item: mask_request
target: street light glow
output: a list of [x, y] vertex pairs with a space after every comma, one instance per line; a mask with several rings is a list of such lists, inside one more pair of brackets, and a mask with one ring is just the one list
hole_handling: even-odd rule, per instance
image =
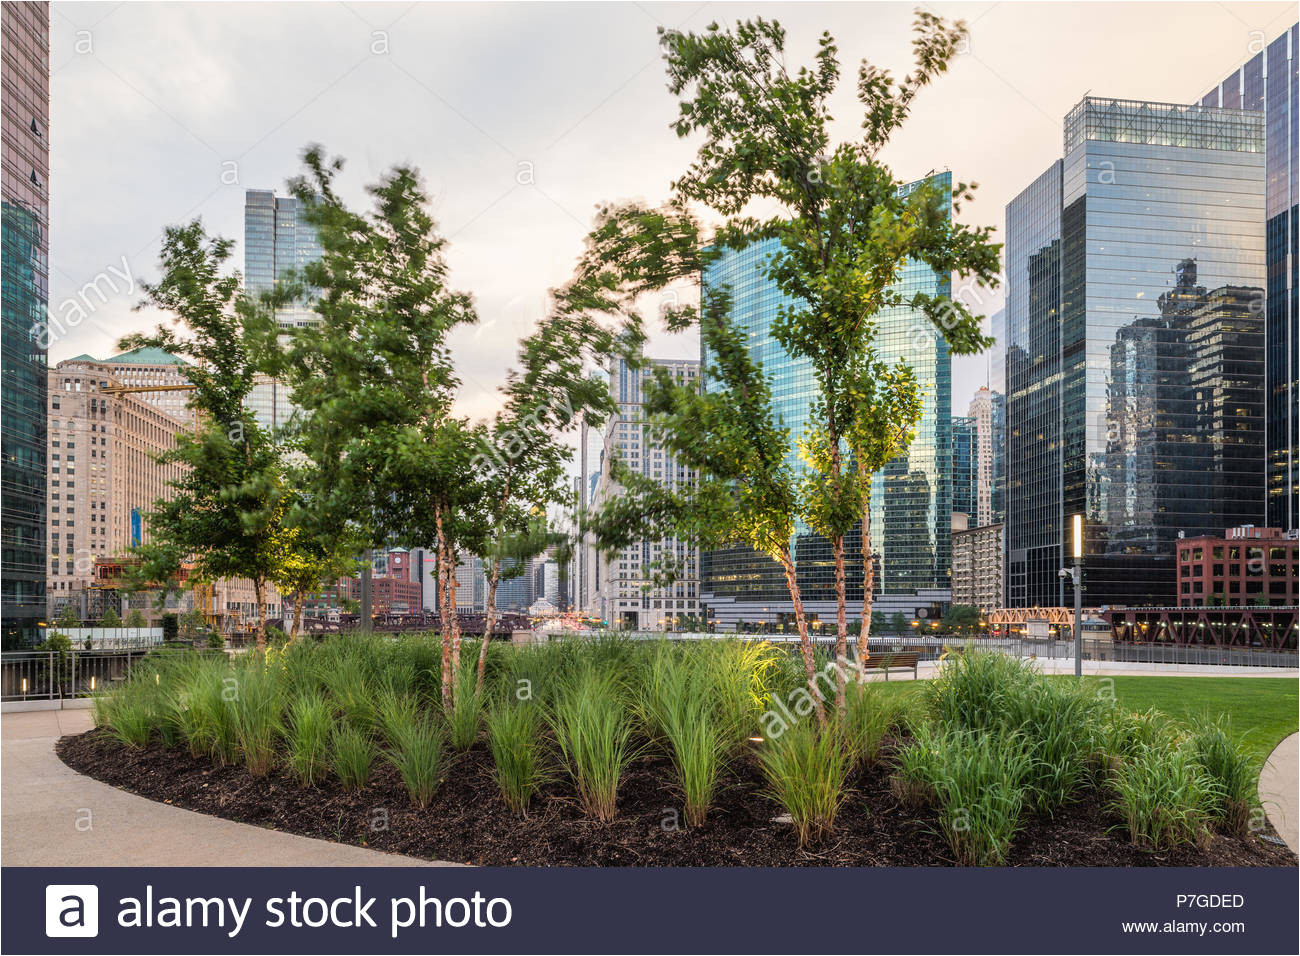
[[1080, 513], [1073, 516], [1073, 556], [1077, 562], [1081, 558], [1083, 541], [1082, 528], [1083, 517]]

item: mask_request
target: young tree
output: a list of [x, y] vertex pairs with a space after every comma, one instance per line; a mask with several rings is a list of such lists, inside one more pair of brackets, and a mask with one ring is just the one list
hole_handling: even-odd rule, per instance
[[317, 230], [323, 256], [303, 269], [302, 281], [317, 291], [314, 307], [322, 319], [318, 327], [297, 330], [275, 361], [277, 370], [292, 383], [294, 401], [303, 411], [296, 444], [313, 466], [302, 492], [316, 520], [346, 532], [367, 547], [379, 547], [395, 539], [435, 542], [443, 601], [443, 701], [451, 707], [460, 636], [454, 606], [456, 553], [483, 530], [470, 513], [477, 490], [468, 469], [477, 442], [468, 422], [451, 414], [457, 384], [447, 340], [454, 328], [477, 321], [470, 296], [448, 289], [443, 239], [437, 234], [416, 169], [399, 165], [368, 189], [374, 208], [365, 214], [350, 210], [334, 188], [343, 161], [327, 159], [318, 146], [304, 152], [306, 172], [290, 184]]
[[[738, 250], [764, 240], [778, 240], [765, 275], [796, 304], [781, 308], [772, 333], [788, 355], [808, 361], [819, 389], [801, 445], [807, 467], [800, 486], [800, 512], [811, 527], [830, 540], [834, 557], [837, 622], [838, 703], [843, 706], [846, 639], [844, 536], [861, 517], [862, 487], [846, 467], [845, 440], [855, 432], [868, 444], [881, 424], [862, 391], [880, 367], [872, 352], [878, 313], [884, 308], [907, 305], [947, 338], [950, 350], [961, 355], [988, 347], [977, 316], [949, 295], [905, 291], [896, 285], [905, 262], [922, 261], [941, 275], [966, 274], [983, 284], [996, 284], [999, 246], [990, 241], [991, 229], [955, 225], [947, 213], [948, 197], [932, 182], [907, 191], [877, 156], [907, 117], [915, 94], [946, 69], [966, 28], [919, 11], [913, 44], [917, 66], [897, 84], [888, 72], [863, 62], [858, 71], [857, 94], [864, 111], [861, 138], [831, 146], [829, 100], [839, 82], [840, 68], [833, 38], [824, 32], [813, 65], [791, 73], [786, 68], [785, 33], [778, 23], [761, 19], [740, 22], [732, 32], [713, 24], [702, 34], [661, 31], [671, 90], [682, 101], [675, 129], [679, 136], [704, 135], [695, 163], [673, 184], [678, 202], [700, 204], [722, 218], [714, 243]], [[952, 189], [953, 207], [972, 195], [973, 185], [958, 183]], [[764, 218], [752, 215], [756, 203], [774, 212]]]
[[201, 421], [196, 434], [179, 434], [175, 448], [161, 455], [160, 461], [185, 464], [183, 475], [172, 483], [172, 497], [158, 500], [149, 516], [150, 541], [135, 550], [140, 559], [131, 576], [137, 587], [175, 589], [183, 561], [194, 561], [190, 584], [240, 577], [252, 580], [257, 606], [257, 646], [263, 649], [266, 637], [266, 590], [273, 564], [273, 540], [282, 514], [283, 476], [279, 451], [245, 405], [257, 372], [259, 343], [266, 338], [267, 315], [241, 293], [239, 273], [222, 274], [222, 268], [232, 251], [231, 240], [208, 237], [200, 221], [166, 229], [162, 250], [162, 276], [156, 284], [144, 283], [146, 302], [172, 314], [181, 332], [161, 326], [154, 333], [127, 336], [118, 345], [124, 350], [152, 346], [193, 360], [181, 369], [191, 384], [190, 403]]
[[147, 622], [145, 617], [141, 611], [137, 608], [130, 611], [126, 617], [124, 626], [134, 628], [142, 628], [147, 626]]
[[113, 608], [109, 606], [106, 610], [101, 620], [100, 625], [106, 628], [118, 628], [122, 626], [122, 621], [117, 611]]
[[59, 627], [66, 628], [77, 628], [81, 627], [81, 622], [80, 618], [71, 604], [65, 604], [62, 609], [56, 623]]

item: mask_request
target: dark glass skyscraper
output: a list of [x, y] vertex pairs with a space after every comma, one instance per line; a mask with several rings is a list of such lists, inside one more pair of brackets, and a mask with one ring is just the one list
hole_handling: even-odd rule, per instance
[[2, 157], [2, 318], [0, 408], [0, 496], [2, 500], [2, 566], [0, 570], [0, 621], [5, 649], [35, 642], [46, 609], [45, 504], [46, 499], [48, 235], [49, 4], [44, 2], [14, 2], [0, 6], [0, 44], [3, 50], [4, 72], [0, 105], [4, 125]]
[[1300, 23], [1289, 28], [1202, 98], [1202, 106], [1263, 111], [1266, 117], [1265, 156], [1266, 188], [1266, 368], [1267, 524], [1291, 530], [1300, 526], [1300, 305], [1297, 276], [1300, 270], [1300, 218], [1298, 214], [1300, 163], [1300, 105], [1297, 82], [1297, 66]]
[[978, 507], [977, 432], [975, 417], [959, 416], [951, 419], [952, 453], [952, 512], [967, 514], [972, 528], [977, 524]]
[[1010, 606], [1062, 605], [1067, 599], [1060, 577], [1067, 522], [1075, 514], [1085, 515], [1084, 599], [1087, 606], [1176, 603], [1173, 543], [1180, 532], [1193, 535], [1264, 518], [1263, 441], [1264, 121], [1257, 112], [1088, 97], [1064, 121], [1064, 160], [1054, 164], [1007, 207], [1007, 601]]
[[[889, 364], [903, 357], [914, 370], [923, 395], [923, 413], [912, 446], [873, 477], [872, 542], [879, 602], [883, 610], [914, 610], [948, 601], [951, 569], [951, 368], [948, 344], [917, 311], [905, 306], [884, 310], [877, 316], [877, 352]], [[817, 389], [809, 363], [789, 357], [771, 333], [780, 306], [792, 304], [763, 273], [777, 240], [766, 240], [738, 252], [727, 253], [710, 265], [703, 278], [705, 286], [728, 286], [732, 299], [732, 319], [749, 337], [751, 353], [771, 380], [774, 404], [792, 438], [787, 458], [794, 469], [802, 469], [798, 448]], [[738, 621], [790, 621], [793, 608], [778, 564], [744, 547], [701, 553], [701, 599], [721, 629], [729, 629]], [[806, 610], [822, 621], [834, 620], [834, 569], [830, 543], [800, 524], [796, 529], [793, 551]], [[950, 278], [912, 261], [903, 267], [898, 287], [904, 293], [950, 294]], [[845, 537], [847, 589], [850, 612], [856, 611], [862, 596], [862, 557], [858, 530]], [[944, 172], [932, 178], [950, 191], [951, 174]]]

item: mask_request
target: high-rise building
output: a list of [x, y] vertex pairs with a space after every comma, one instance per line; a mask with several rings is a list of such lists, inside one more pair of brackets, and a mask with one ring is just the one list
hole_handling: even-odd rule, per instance
[[1295, 530], [1300, 524], [1300, 304], [1297, 277], [1300, 271], [1300, 218], [1298, 214], [1300, 165], [1300, 98], [1297, 81], [1300, 35], [1300, 24], [1294, 24], [1202, 98], [1202, 106], [1263, 111], [1265, 115], [1265, 261], [1266, 275], [1265, 326], [1266, 348], [1267, 523], [1272, 526]]
[[[977, 517], [979, 505], [978, 440], [975, 418], [967, 416], [954, 416], [951, 421], [952, 451], [952, 510], [954, 514], [966, 514], [970, 527], [982, 523]], [[987, 517], [987, 501], [985, 507], [985, 517]]]
[[953, 541], [952, 604], [976, 607], [985, 612], [1002, 606], [1003, 576], [1003, 527], [1000, 523], [963, 529], [953, 528]]
[[[922, 415], [911, 447], [874, 476], [871, 501], [872, 559], [877, 564], [875, 605], [885, 613], [931, 614], [950, 599], [952, 486], [951, 367], [948, 344], [917, 311], [905, 305], [882, 310], [877, 316], [876, 352], [889, 364], [903, 358], [914, 370], [923, 397]], [[783, 294], [763, 271], [779, 240], [765, 240], [738, 251], [728, 251], [710, 264], [702, 279], [706, 287], [729, 287], [732, 304], [731, 320], [748, 336], [751, 354], [770, 379], [774, 408], [790, 432], [789, 464], [798, 471], [804, 467], [797, 451], [817, 389], [810, 363], [788, 356], [771, 333], [780, 308], [798, 304]], [[739, 623], [790, 624], [794, 614], [782, 570], [776, 562], [745, 547], [703, 551], [700, 571], [702, 601], [720, 630], [733, 630]], [[806, 612], [813, 623], [835, 621], [834, 566], [830, 543], [800, 523], [791, 546]], [[939, 296], [951, 294], [951, 276], [938, 274], [921, 262], [907, 262], [896, 287], [907, 298], [916, 291]], [[863, 577], [860, 533], [855, 530], [844, 539], [849, 613], [861, 606]], [[950, 191], [952, 174], [945, 172], [903, 187], [908, 193], [928, 181]]]
[[1011, 606], [1059, 606], [1068, 602], [1062, 577], [1064, 535], [1073, 515], [1084, 515], [1084, 602], [1089, 606], [1175, 603], [1174, 541], [1179, 534], [1204, 534], [1232, 524], [1262, 521], [1264, 502], [1263, 440], [1264, 116], [1259, 112], [1086, 97], [1064, 119], [1064, 159], [1055, 163], [1007, 206], [1006, 602]]
[[5, 649], [35, 642], [46, 611], [45, 507], [46, 485], [46, 374], [49, 225], [49, 4], [45, 2], [13, 2], [0, 7], [0, 48], [3, 52], [4, 74], [0, 90], [0, 113], [3, 117], [2, 170], [2, 257], [0, 345], [3, 380], [0, 392], [0, 621]]
[[91, 607], [83, 592], [96, 585], [96, 560], [122, 559], [131, 548], [149, 540], [148, 514], [158, 500], [170, 496], [169, 483], [182, 476], [182, 464], [159, 464], [156, 457], [175, 447], [177, 437], [190, 426], [145, 400], [146, 395], [103, 393], [103, 386], [126, 384], [108, 376], [109, 363], [77, 358], [62, 362], [48, 372], [49, 415], [47, 516], [48, 562], [48, 606], [51, 617], [69, 603], [81, 614]]
[[[1000, 453], [1005, 439], [1005, 401], [1001, 394], [982, 386], [976, 392], [970, 404], [967, 417], [971, 423], [974, 493], [974, 510], [970, 512], [972, 528], [1001, 522], [1002, 518], [1003, 500], [1001, 489], [1004, 455]], [[957, 505], [957, 437], [954, 423], [954, 512], [962, 511]]]
[[165, 390], [136, 393], [135, 397], [179, 420], [190, 420], [191, 414], [187, 406], [190, 395], [189, 380], [183, 371], [186, 361], [159, 348], [143, 347], [100, 360], [84, 353], [65, 362], [79, 364], [82, 368], [105, 379], [113, 379], [112, 384], [130, 387], [161, 388], [172, 385], [177, 386], [175, 391]]
[[[676, 537], [661, 540], [637, 542], [613, 554], [599, 554], [598, 586], [593, 611], [611, 624], [636, 630], [669, 630], [699, 616], [699, 551]], [[611, 462], [618, 457], [629, 469], [670, 489], [690, 486], [696, 479], [695, 472], [679, 463], [647, 434], [643, 403], [643, 383], [662, 368], [680, 385], [695, 386], [700, 378], [698, 360], [650, 360], [645, 368], [634, 368], [621, 358], [611, 362], [610, 385], [619, 410], [606, 424], [601, 473], [594, 499], [595, 506], [620, 492], [610, 473]], [[652, 567], [670, 564], [677, 570], [673, 583], [655, 586]], [[555, 604], [552, 588], [548, 561], [544, 597]], [[558, 579], [554, 585], [556, 595], [561, 598]]]
[[[320, 258], [322, 252], [314, 226], [307, 221], [303, 204], [296, 197], [277, 197], [272, 190], [250, 190], [246, 191], [245, 214], [245, 288], [251, 294], [269, 292], [280, 282], [295, 274], [301, 282], [303, 267]], [[294, 411], [289, 387], [265, 375], [259, 375], [248, 399], [248, 407], [262, 426], [273, 431], [287, 425]], [[315, 324], [320, 319], [310, 306], [308, 295], [276, 311], [276, 319], [280, 328], [286, 331]]]

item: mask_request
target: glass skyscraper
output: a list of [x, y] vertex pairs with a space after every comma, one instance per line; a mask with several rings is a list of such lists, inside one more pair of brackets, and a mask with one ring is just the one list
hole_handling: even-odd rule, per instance
[[[305, 265], [320, 258], [322, 253], [315, 229], [306, 219], [303, 204], [296, 197], [277, 197], [272, 190], [246, 190], [245, 213], [245, 288], [251, 294], [268, 292], [292, 273], [300, 273]], [[249, 397], [249, 407], [261, 425], [273, 431], [286, 425], [295, 409], [290, 400], [290, 388], [276, 381], [261, 375]], [[319, 318], [305, 299], [277, 310], [276, 319], [281, 329], [289, 330], [314, 324]]]
[[1068, 601], [1059, 573], [1070, 516], [1085, 515], [1084, 602], [1087, 606], [1176, 604], [1173, 540], [1264, 518], [1263, 445], [1264, 117], [1257, 112], [1087, 97], [1065, 117], [1063, 160], [1055, 163], [1007, 207], [1007, 601], [1010, 606], [1060, 606]]
[[0, 10], [0, 39], [5, 69], [0, 106], [4, 124], [2, 158], [2, 334], [0, 338], [2, 374], [0, 421], [0, 494], [2, 498], [2, 566], [0, 570], [0, 619], [5, 650], [35, 642], [46, 608], [47, 363], [48, 235], [49, 4], [44, 2], [5, 3]]
[[1297, 67], [1300, 24], [1294, 24], [1202, 98], [1203, 106], [1264, 111], [1266, 119], [1265, 149], [1266, 325], [1267, 360], [1266, 365], [1267, 524], [1285, 529], [1300, 527], [1300, 304], [1297, 277], [1300, 270], [1300, 218], [1298, 212], [1300, 165], [1300, 104], [1298, 100]]
[[[877, 595], [884, 611], [924, 612], [948, 600], [951, 569], [951, 368], [948, 344], [917, 311], [905, 306], [882, 310], [877, 316], [876, 348], [881, 359], [891, 364], [901, 357], [914, 369], [923, 397], [923, 410], [916, 437], [908, 451], [874, 476], [872, 499], [872, 543]], [[771, 381], [773, 405], [790, 434], [789, 463], [794, 470], [803, 469], [797, 446], [806, 429], [817, 388], [809, 362], [789, 357], [771, 333], [780, 306], [793, 304], [763, 273], [778, 244], [775, 239], [726, 253], [710, 264], [702, 279], [706, 288], [728, 286], [732, 302], [731, 320], [749, 336], [751, 354]], [[789, 623], [794, 618], [788, 590], [778, 563], [741, 546], [701, 553], [701, 596], [720, 629], [732, 629], [737, 622]], [[799, 523], [792, 546], [804, 603], [809, 616], [828, 623], [834, 620], [834, 565], [829, 541]], [[950, 279], [915, 261], [904, 265], [898, 287], [904, 293], [950, 294]], [[862, 559], [859, 530], [845, 538], [847, 589], [850, 615], [855, 616], [862, 598]], [[947, 171], [932, 178], [950, 193], [952, 176]], [[910, 192], [928, 179], [903, 187]]]
[[951, 419], [952, 453], [952, 511], [969, 516], [971, 528], [978, 523], [978, 442], [976, 418], [960, 415]]

